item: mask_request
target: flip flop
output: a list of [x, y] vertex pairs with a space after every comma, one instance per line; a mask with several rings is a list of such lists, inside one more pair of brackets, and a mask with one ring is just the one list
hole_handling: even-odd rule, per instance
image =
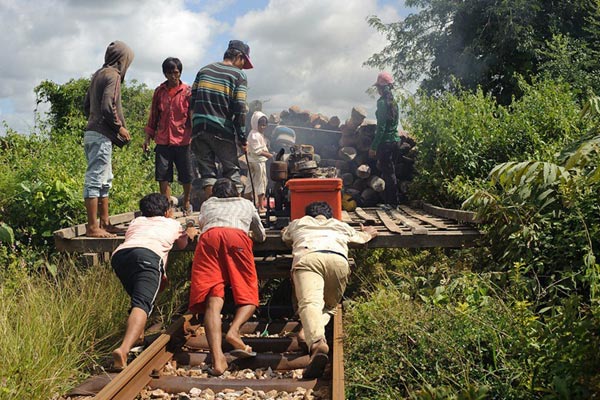
[[250, 358], [254, 357], [258, 354], [257, 353], [253, 351], [248, 351], [251, 350], [250, 346], [246, 346], [246, 348], [244, 349], [235, 349], [230, 351], [230, 355], [237, 358]]
[[219, 373], [218, 371], [212, 368], [208, 368], [207, 373], [209, 375], [215, 377], [220, 377], [224, 372]]
[[118, 367], [112, 366], [107, 368], [104, 370], [108, 373], [118, 373], [122, 372], [125, 368], [126, 367]]
[[102, 229], [111, 234], [119, 235], [121, 234], [125, 234], [128, 228], [118, 227], [115, 225], [110, 224], [112, 225], [101, 226]]
[[316, 353], [312, 358], [308, 366], [304, 370], [302, 375], [303, 379], [313, 379], [320, 378], [323, 374], [327, 363], [329, 359], [328, 355], [324, 353]]

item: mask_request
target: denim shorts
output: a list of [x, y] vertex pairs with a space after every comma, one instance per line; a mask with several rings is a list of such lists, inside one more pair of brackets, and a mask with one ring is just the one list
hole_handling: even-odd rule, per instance
[[86, 131], [84, 135], [84, 148], [87, 161], [87, 169], [85, 174], [83, 198], [97, 198], [108, 197], [109, 190], [112, 185], [113, 176], [112, 169], [112, 143], [110, 139], [100, 133], [93, 131]]

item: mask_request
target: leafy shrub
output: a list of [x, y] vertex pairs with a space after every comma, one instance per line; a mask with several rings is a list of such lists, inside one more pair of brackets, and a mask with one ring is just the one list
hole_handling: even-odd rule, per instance
[[597, 207], [597, 194], [600, 187], [600, 177], [598, 159], [600, 139], [597, 128], [590, 128], [585, 139], [568, 148], [557, 158], [563, 165], [550, 162], [528, 161], [499, 164], [490, 174], [489, 188], [477, 191], [465, 202], [465, 206], [477, 210], [488, 222], [487, 230], [490, 247], [496, 263], [490, 267], [519, 274], [525, 278], [526, 290], [536, 301], [551, 302], [558, 297], [580, 295], [587, 298], [595, 313], [599, 302], [600, 279], [595, 251], [598, 247], [598, 232], [600, 228], [600, 212]]
[[539, 79], [530, 84], [520, 81], [524, 95], [509, 106], [497, 105], [491, 96], [486, 96], [480, 89], [474, 93], [463, 91], [457, 94], [445, 93], [438, 98], [423, 95], [406, 99], [407, 121], [411, 131], [418, 139], [419, 156], [416, 164], [417, 176], [411, 190], [411, 197], [447, 206], [458, 207], [465, 198], [463, 191], [452, 189], [456, 179], [460, 179], [462, 183], [478, 181], [485, 178], [495, 165], [512, 160], [518, 161], [534, 157], [542, 161], [551, 161], [554, 154], [585, 133], [590, 128], [590, 122], [579, 118], [580, 108], [568, 85], [550, 80]]
[[[25, 135], [12, 132], [0, 139], [0, 190], [4, 195], [0, 200], [0, 207], [3, 211], [4, 221], [14, 229], [16, 240], [21, 243], [39, 245], [52, 245], [51, 235], [53, 231], [85, 221], [85, 211], [82, 198], [83, 180], [86, 167], [82, 140], [86, 121], [82, 111], [83, 99], [89, 80], [81, 79], [69, 81], [61, 86], [47, 80], [35, 88], [39, 101], [51, 101], [47, 127], [43, 123], [40, 131]], [[132, 143], [123, 149], [113, 148], [113, 170], [115, 176], [111, 193], [111, 213], [127, 212], [137, 209], [139, 199], [149, 192], [157, 191], [154, 175], [153, 161], [144, 156], [141, 147], [144, 136], [143, 132], [151, 99], [152, 92], [144, 85], [133, 82], [123, 87], [123, 101], [128, 126], [133, 137]]]
[[534, 399], [587, 398], [597, 390], [597, 371], [600, 363], [595, 356], [600, 348], [600, 339], [594, 334], [600, 326], [600, 321], [589, 313], [577, 297], [566, 298], [551, 308], [539, 311], [532, 302], [519, 300], [496, 285], [498, 274], [476, 274], [464, 271], [452, 272], [451, 266], [465, 255], [461, 252], [447, 258], [440, 257], [437, 267], [427, 264], [429, 254], [418, 254], [405, 260], [405, 270], [401, 273], [380, 274], [380, 282], [370, 281], [375, 288], [365, 297], [346, 302], [345, 325], [345, 342], [347, 397], [351, 399], [398, 399], [402, 398], [425, 399]]

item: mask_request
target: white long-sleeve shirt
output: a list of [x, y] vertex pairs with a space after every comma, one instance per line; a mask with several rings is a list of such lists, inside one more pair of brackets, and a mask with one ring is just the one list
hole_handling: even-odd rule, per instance
[[282, 240], [287, 243], [292, 245], [292, 252], [293, 256], [292, 267], [296, 265], [304, 255], [318, 251], [328, 251], [337, 253], [347, 258], [348, 254], [348, 243], [354, 243], [361, 244], [366, 243], [372, 238], [370, 234], [356, 230], [349, 225], [334, 218], [304, 216], [304, 217], [292, 221], [282, 232]]

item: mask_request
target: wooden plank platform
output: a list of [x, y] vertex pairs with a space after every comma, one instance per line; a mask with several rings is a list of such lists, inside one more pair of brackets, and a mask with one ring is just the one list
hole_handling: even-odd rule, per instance
[[[354, 247], [363, 248], [428, 248], [435, 247], [456, 248], [477, 246], [477, 241], [482, 235], [475, 225], [477, 221], [474, 213], [460, 210], [451, 210], [424, 204], [422, 208], [402, 206], [395, 210], [387, 207], [362, 208], [355, 211], [343, 213], [343, 220], [358, 229], [361, 224], [374, 226], [378, 231], [379, 235], [367, 244]], [[85, 238], [85, 224], [62, 229], [54, 232], [55, 246], [60, 251], [79, 253], [97, 253], [112, 252], [124, 239], [124, 235], [113, 238]], [[291, 249], [281, 241], [280, 230], [272, 228], [267, 228], [267, 240], [263, 243], [254, 243], [254, 254], [283, 254], [290, 253]], [[110, 217], [113, 225], [126, 227], [137, 213], [131, 212]], [[174, 216], [183, 224], [186, 218], [179, 213]], [[184, 251], [194, 251], [196, 243], [191, 243]], [[197, 213], [188, 218], [197, 219]]]

